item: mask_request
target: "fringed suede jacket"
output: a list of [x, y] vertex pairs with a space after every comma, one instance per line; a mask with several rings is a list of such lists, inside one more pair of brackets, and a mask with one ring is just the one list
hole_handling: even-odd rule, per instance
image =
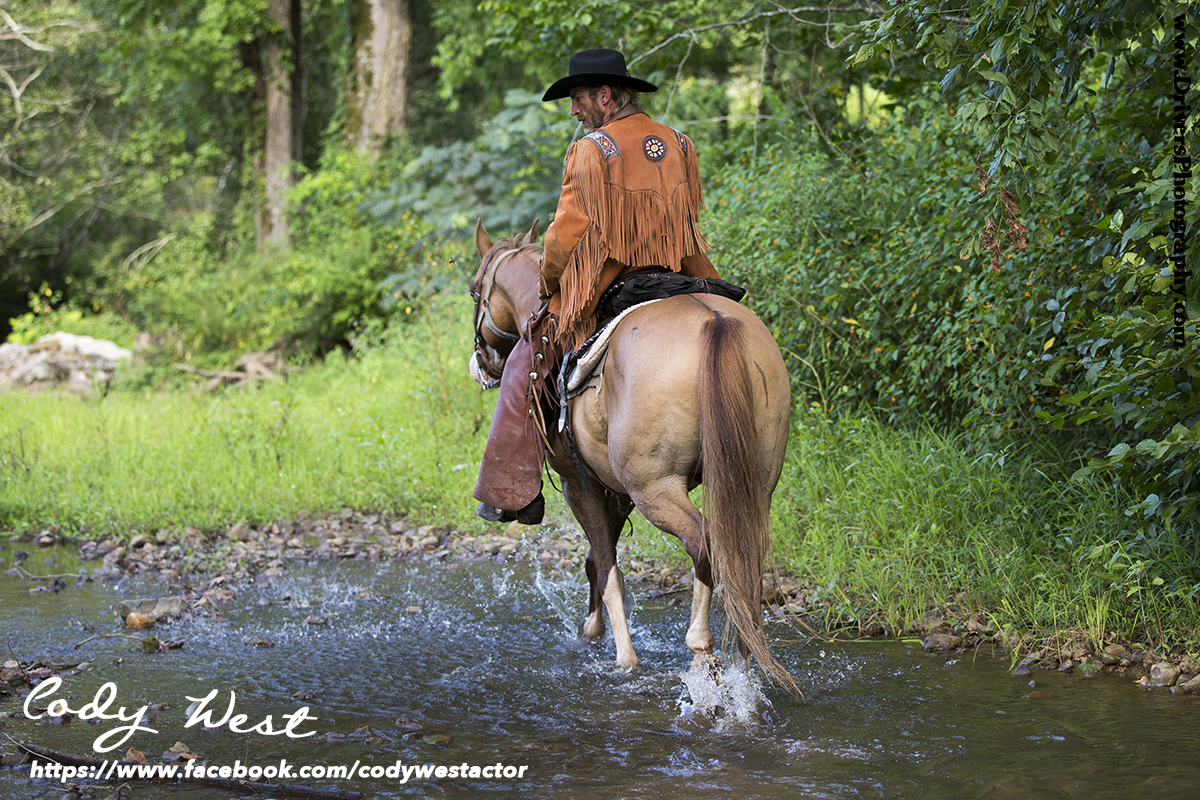
[[696, 152], [689, 137], [655, 121], [635, 106], [629, 106], [617, 117], [573, 144], [567, 154], [562, 191], [554, 220], [546, 232], [540, 279], [540, 292], [551, 297], [548, 311], [555, 322], [549, 333], [561, 351], [575, 349], [594, 332], [596, 307], [604, 290], [626, 274], [658, 266], [696, 278], [719, 278], [705, 252], [708, 248], [697, 226], [702, 197]]

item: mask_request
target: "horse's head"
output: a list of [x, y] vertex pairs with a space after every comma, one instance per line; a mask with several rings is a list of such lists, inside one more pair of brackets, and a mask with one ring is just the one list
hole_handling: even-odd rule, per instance
[[510, 237], [493, 243], [479, 219], [476, 231], [476, 246], [481, 259], [481, 264], [469, 287], [474, 303], [475, 350], [469, 362], [469, 375], [486, 390], [498, 386], [506, 359], [521, 335], [521, 322], [530, 312], [530, 295], [536, 303], [537, 267], [541, 249], [536, 244], [538, 224], [537, 219], [523, 238]]

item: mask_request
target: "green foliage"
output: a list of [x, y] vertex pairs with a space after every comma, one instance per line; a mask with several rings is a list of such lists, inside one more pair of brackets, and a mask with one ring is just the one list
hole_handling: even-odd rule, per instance
[[136, 326], [173, 343], [178, 356], [205, 361], [232, 361], [241, 353], [283, 346], [291, 355], [305, 358], [346, 342], [362, 324], [388, 316], [383, 279], [401, 269], [418, 269], [430, 274], [446, 273], [447, 256], [428, 236], [430, 228], [418, 219], [398, 219], [395, 225], [381, 225], [361, 207], [366, 199], [387, 184], [398, 168], [397, 162], [375, 161], [357, 153], [340, 152], [330, 156], [322, 169], [302, 179], [291, 195], [294, 244], [289, 250], [257, 249], [249, 242], [229, 252], [212, 247], [212, 215], [195, 215], [189, 225], [136, 258], [111, 257], [96, 268], [90, 293], [99, 307], [117, 309]]
[[[1109, 143], [1102, 174], [1114, 185], [1125, 185], [1119, 205], [1085, 232], [1092, 267], [1080, 292], [1074, 295], [1068, 308], [1080, 329], [1073, 347], [1057, 359], [1077, 377], [1073, 390], [1063, 399], [1068, 408], [1053, 415], [1054, 424], [1100, 422], [1115, 430], [1122, 440], [1106, 457], [1093, 459], [1079, 474], [1107, 474], [1138, 492], [1140, 502], [1129, 512], [1145, 522], [1150, 536], [1163, 535], [1172, 530], [1200, 532], [1200, 357], [1200, 301], [1192, 266], [1200, 262], [1200, 211], [1195, 202], [1200, 193], [1200, 174], [1183, 175], [1183, 164], [1173, 159], [1174, 143], [1157, 132], [1147, 140], [1134, 132], [1129, 139]], [[1194, 131], [1193, 118], [1174, 117], [1174, 125]], [[1171, 258], [1176, 252], [1183, 257], [1177, 265]], [[1195, 108], [1195, 91], [1188, 102]]]
[[[0, 335], [7, 333], [7, 319], [25, 311], [21, 301], [43, 283], [84, 309], [93, 305], [96, 264], [135, 253], [173, 230], [188, 228], [196, 215], [215, 214], [212, 236], [219, 246], [230, 240], [229, 217], [254, 163], [253, 155], [261, 139], [256, 76], [257, 40], [268, 29], [266, 0], [189, 0], [167, 3], [138, 0], [30, 0], [12, 9], [16, 25], [30, 34], [0, 39], [0, 61], [11, 71], [0, 101], [0, 126], [6, 131], [0, 177], [6, 189], [0, 197]], [[305, 123], [310, 146], [303, 155], [313, 165], [321, 151], [320, 136], [334, 112], [327, 87], [336, 87], [338, 35], [334, 21], [340, 5], [327, 0], [305, 2], [304, 63], [326, 71], [310, 93]]]
[[[1068, 410], [1043, 408], [1041, 417], [1060, 427], [1070, 422], [1105, 426], [1104, 450], [1118, 437], [1123, 440], [1105, 459], [1094, 459], [1080, 474], [1106, 472], [1137, 491], [1141, 499], [1131, 513], [1145, 518], [1150, 536], [1171, 529], [1200, 531], [1195, 477], [1200, 460], [1200, 399], [1196, 392], [1197, 278], [1183, 268], [1200, 257], [1200, 215], [1195, 204], [1200, 178], [1188, 168], [1194, 156], [1194, 132], [1200, 119], [1200, 95], [1190, 71], [1199, 38], [1194, 7], [1125, 0], [1096, 3], [1028, 3], [1015, 15], [1006, 4], [974, 0], [959, 15], [931, 14], [921, 2], [896, 2], [877, 20], [865, 24], [855, 62], [873, 64], [878, 56], [918, 55], [941, 72], [940, 90], [956, 105], [957, 130], [973, 137], [981, 184], [992, 187], [991, 214], [976, 211], [977, 226], [966, 239], [965, 255], [989, 252], [995, 266], [1003, 246], [1021, 246], [1032, 217], [1050, 221], [1077, 250], [1078, 280], [1057, 284], [1043, 307], [1053, 312], [1054, 345], [1045, 349], [1039, 383], [1059, 387]], [[1060, 174], [1065, 160], [1086, 177], [1092, 209], [1082, 209], [1075, 189], [1064, 194]], [[1079, 136], [1088, 141], [1087, 150], [1071, 144]], [[1170, 261], [1178, 243], [1180, 264]], [[903, 85], [890, 90], [906, 98]]]
[[685, 130], [712, 164], [727, 154], [727, 141], [749, 133], [752, 143], [763, 125], [816, 115], [825, 127], [840, 115], [840, 104], [849, 86], [859, 82], [868, 69], [845, 66], [847, 33], [856, 21], [873, 12], [854, 2], [837, 2], [818, 7], [786, 7], [749, 0], [640, 0], [579, 6], [566, 0], [450, 0], [438, 4], [434, 25], [440, 37], [433, 63], [438, 68], [441, 97], [452, 106], [469, 97], [489, 114], [505, 91], [519, 88], [540, 93], [565, 73], [569, 57], [580, 49], [614, 47], [624, 52], [630, 73], [654, 82], [661, 90], [642, 97], [639, 104], [662, 121]]
[[575, 122], [528, 92], [513, 90], [505, 95], [505, 108], [490, 121], [485, 132], [473, 140], [442, 147], [427, 147], [383, 190], [370, 199], [365, 207], [383, 225], [396, 226], [412, 215], [428, 221], [436, 233], [445, 236], [462, 235], [481, 217], [492, 230], [527, 228], [535, 218], [548, 221], [557, 203], [562, 177], [562, 164]]
[[[1082, 247], [1042, 220], [1031, 225], [1029, 251], [1008, 253], [1003, 268], [993, 272], [981, 258], [959, 257], [976, 223], [978, 188], [972, 178], [973, 142], [956, 134], [934, 114], [913, 114], [919, 123], [887, 123], [879, 139], [862, 143], [863, 175], [793, 144], [775, 144], [759, 157], [724, 171], [709, 184], [709, 237], [722, 273], [750, 287], [753, 306], [775, 333], [792, 364], [792, 374], [809, 402], [829, 413], [860, 413], [869, 409], [891, 422], [933, 421], [966, 425], [980, 436], [1038, 425], [1037, 411], [1054, 408], [1061, 393], [1048, 355], [1071, 330], [1057, 312], [1056, 293], [1075, 284], [1084, 256]], [[1072, 211], [1088, 211], [1089, 181], [1069, 157], [1045, 180]], [[1067, 144], [1081, 161], [1096, 142], [1076, 136]], [[929, 112], [933, 101], [922, 99], [910, 102], [912, 111]]]
[[62, 302], [61, 295], [44, 286], [40, 291], [30, 296], [29, 303], [31, 311], [17, 318], [9, 320], [12, 330], [7, 340], [21, 344], [32, 344], [42, 337], [59, 331], [111, 341], [128, 349], [135, 344], [139, 331], [124, 319], [113, 313], [89, 313], [73, 304]]
[[[1169, 87], [1170, 41], [1174, 14], [1169, 6], [1147, 0], [1115, 0], [1057, 3], [1040, 0], [1024, 4], [1019, 10], [991, 0], [971, 0], [957, 14], [932, 14], [926, 5], [915, 0], [893, 3], [878, 19], [867, 21], [860, 27], [854, 63], [870, 63], [873, 59], [915, 51], [926, 63], [941, 72], [940, 88], [959, 102], [956, 114], [959, 130], [987, 142], [979, 149], [987, 177], [1017, 194], [1022, 214], [1029, 212], [1034, 202], [1053, 198], [1038, 192], [1034, 176], [1043, 161], [1059, 151], [1062, 135], [1082, 119], [1094, 125], [1099, 114], [1127, 121], [1136, 115], [1144, 120], [1160, 118], [1174, 100], [1171, 91], [1146, 94], [1146, 81]], [[1101, 91], [1107, 95], [1103, 109], [1097, 99]], [[1118, 61], [1122, 62], [1121, 74], [1114, 78]]]

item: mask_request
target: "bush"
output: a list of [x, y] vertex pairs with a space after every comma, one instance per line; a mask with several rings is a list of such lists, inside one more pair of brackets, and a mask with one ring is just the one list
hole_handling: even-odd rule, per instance
[[494, 231], [506, 228], [525, 231], [535, 218], [547, 223], [556, 206], [561, 186], [563, 160], [575, 123], [535, 95], [514, 89], [505, 95], [505, 108], [485, 125], [485, 133], [470, 142], [460, 142], [444, 147], [426, 147], [384, 190], [377, 192], [366, 206], [382, 225], [396, 226], [409, 217], [421, 217], [441, 236], [460, 236], [472, 228], [479, 217]]
[[43, 285], [40, 291], [30, 295], [29, 302], [30, 312], [9, 320], [12, 329], [7, 341], [22, 344], [32, 344], [42, 337], [59, 331], [111, 341], [126, 348], [133, 348], [139, 333], [136, 327], [112, 312], [97, 313], [96, 309], [88, 309], [89, 313], [72, 303], [62, 303], [60, 294]]
[[397, 158], [374, 161], [352, 152], [331, 155], [323, 169], [302, 179], [289, 198], [293, 246], [288, 249], [262, 248], [246, 242], [223, 251], [213, 246], [212, 216], [197, 213], [184, 228], [160, 240], [158, 247], [139, 259], [112, 256], [97, 270], [92, 293], [98, 308], [115, 309], [132, 324], [173, 343], [176, 358], [232, 362], [240, 353], [283, 346], [295, 357], [306, 358], [345, 344], [361, 326], [387, 320], [394, 303], [385, 304], [384, 278], [401, 270], [444, 271], [448, 260], [439, 244], [431, 243], [429, 226], [418, 218], [403, 215], [392, 224], [382, 225], [362, 207], [366, 198], [388, 184], [403, 163]]
[[[719, 269], [751, 288], [753, 305], [774, 331], [792, 362], [797, 384], [809, 402], [836, 413], [876, 412], [889, 422], [929, 420], [969, 426], [974, 432], [995, 435], [1013, 429], [1040, 426], [1037, 411], [1055, 408], [1062, 392], [1054, 377], [1062, 369], [1049, 359], [1075, 331], [1057, 307], [1056, 297], [1077, 289], [1084, 247], [1043, 218], [1030, 222], [1028, 251], [1009, 250], [999, 270], [990, 269], [983, 254], [961, 259], [965, 242], [979, 225], [972, 143], [954, 134], [933, 114], [919, 122], [888, 125], [863, 158], [863, 174], [793, 145], [774, 145], [763, 154], [727, 170], [709, 185], [710, 233]], [[1071, 212], [1089, 201], [1088, 178], [1071, 165], [1048, 177]], [[1079, 136], [1073, 143], [1076, 155], [1091, 143]]]
[[[997, 193], [976, 170], [980, 143], [953, 129], [929, 99], [909, 102], [904, 122], [883, 121], [878, 138], [864, 140], [860, 169], [785, 141], [724, 171], [709, 183], [709, 231], [716, 263], [726, 276], [751, 288], [751, 302], [775, 333], [791, 363], [795, 384], [808, 403], [835, 414], [874, 413], [890, 423], [935, 422], [964, 428], [975, 446], [1019, 430], [1060, 429], [1064, 467], [1078, 454], [1079, 475], [1107, 473], [1123, 488], [1134, 487], [1140, 500], [1128, 510], [1146, 536], [1200, 529], [1200, 497], [1193, 486], [1200, 461], [1200, 396], [1193, 390], [1200, 377], [1195, 322], [1184, 321], [1182, 347], [1173, 338], [1177, 301], [1189, 321], [1198, 311], [1194, 300], [1179, 299], [1168, 259], [1172, 239], [1169, 164], [1142, 135], [1083, 127], [1061, 132], [1061, 149], [1038, 166], [1035, 189], [1044, 201], [1019, 229], [998, 230], [980, 207]], [[1185, 224], [1194, 228], [1199, 213], [1186, 203]], [[1111, 185], [1129, 185], [1131, 198], [1111, 195]], [[1200, 183], [1195, 175], [1184, 184], [1184, 198]], [[1187, 255], [1200, 252], [1193, 238]]]

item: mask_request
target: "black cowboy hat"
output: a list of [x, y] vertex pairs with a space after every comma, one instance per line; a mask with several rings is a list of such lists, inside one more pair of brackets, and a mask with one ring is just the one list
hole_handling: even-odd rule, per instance
[[568, 97], [571, 90], [580, 86], [620, 85], [629, 87], [640, 92], [656, 92], [658, 87], [648, 82], [631, 76], [627, 72], [624, 56], [618, 51], [610, 49], [591, 49], [575, 53], [569, 60], [569, 77], [558, 80], [547, 89], [543, 97], [544, 102]]

